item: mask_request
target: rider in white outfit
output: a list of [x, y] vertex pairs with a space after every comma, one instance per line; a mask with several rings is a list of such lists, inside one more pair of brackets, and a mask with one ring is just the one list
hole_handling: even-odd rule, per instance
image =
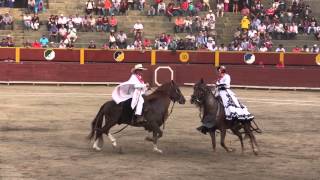
[[129, 80], [123, 83], [122, 83], [115, 88], [112, 94], [112, 97], [114, 101], [118, 104], [131, 98], [132, 98], [131, 104], [131, 108], [136, 110], [135, 111], [135, 115], [138, 117], [137, 118], [136, 122], [141, 122], [145, 121], [142, 115], [144, 100], [142, 95], [146, 92], [147, 88], [147, 84], [145, 84], [142, 75], [144, 70], [146, 70], [147, 69], [142, 66], [142, 64], [136, 64], [135, 67], [130, 70], [132, 74]]
[[231, 80], [230, 75], [226, 74], [226, 68], [223, 66], [219, 66], [217, 70], [218, 70], [219, 75], [218, 79], [216, 83], [218, 90], [219, 95], [221, 98], [224, 106], [226, 119], [229, 120], [241, 120], [239, 121], [248, 120], [253, 120], [254, 116], [248, 112], [247, 108], [242, 104], [239, 101], [236, 97], [234, 93], [230, 90], [230, 86]]

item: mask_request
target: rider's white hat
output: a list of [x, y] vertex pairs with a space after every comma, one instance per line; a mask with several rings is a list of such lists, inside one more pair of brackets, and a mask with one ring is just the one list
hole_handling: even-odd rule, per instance
[[134, 66], [135, 67], [131, 69], [132, 74], [135, 70], [146, 70], [148, 69], [144, 68], [142, 64], [137, 64]]

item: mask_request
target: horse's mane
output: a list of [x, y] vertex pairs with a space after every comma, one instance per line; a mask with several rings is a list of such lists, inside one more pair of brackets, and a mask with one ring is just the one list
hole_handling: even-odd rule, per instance
[[167, 95], [169, 90], [170, 90], [171, 86], [171, 82], [168, 82], [163, 84], [159, 87], [153, 92], [149, 95], [148, 95], [144, 98], [147, 100], [151, 100], [159, 97], [160, 96]]

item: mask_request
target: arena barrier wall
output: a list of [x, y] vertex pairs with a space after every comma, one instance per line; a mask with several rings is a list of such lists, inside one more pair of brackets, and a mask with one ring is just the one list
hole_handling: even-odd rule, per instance
[[[52, 61], [47, 61], [44, 56], [45, 49], [25, 48], [0, 48], [0, 81], [32, 81], [65, 82], [121, 82], [127, 79], [130, 74], [130, 69], [137, 63], [142, 63], [150, 69], [144, 73], [147, 81], [153, 84], [160, 84], [173, 78], [178, 84], [193, 83], [203, 77], [208, 83], [213, 83], [216, 78], [216, 74], [215, 67], [222, 64], [227, 66], [228, 72], [232, 77], [232, 84], [240, 85], [259, 86], [302, 87], [308, 87], [319, 88], [320, 63], [318, 54], [296, 53], [253, 53], [255, 56], [255, 62], [249, 65], [245, 63], [243, 59], [245, 52], [220, 52], [198, 51], [129, 51], [92, 49], [54, 49], [55, 57]], [[120, 54], [118, 57], [114, 54]]]

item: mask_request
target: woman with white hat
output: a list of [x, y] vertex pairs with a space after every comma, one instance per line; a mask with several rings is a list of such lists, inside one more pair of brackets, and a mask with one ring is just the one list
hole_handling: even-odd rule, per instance
[[147, 90], [147, 85], [144, 81], [142, 75], [143, 77], [143, 71], [147, 69], [142, 66], [144, 65], [140, 64], [136, 64], [131, 70], [131, 76], [129, 80], [125, 82], [122, 83], [115, 88], [112, 94], [112, 97], [114, 101], [118, 104], [132, 98], [131, 105], [131, 109], [135, 109], [135, 113], [136, 117], [137, 117], [136, 122], [141, 122], [145, 121], [142, 115], [144, 100], [142, 96]]

